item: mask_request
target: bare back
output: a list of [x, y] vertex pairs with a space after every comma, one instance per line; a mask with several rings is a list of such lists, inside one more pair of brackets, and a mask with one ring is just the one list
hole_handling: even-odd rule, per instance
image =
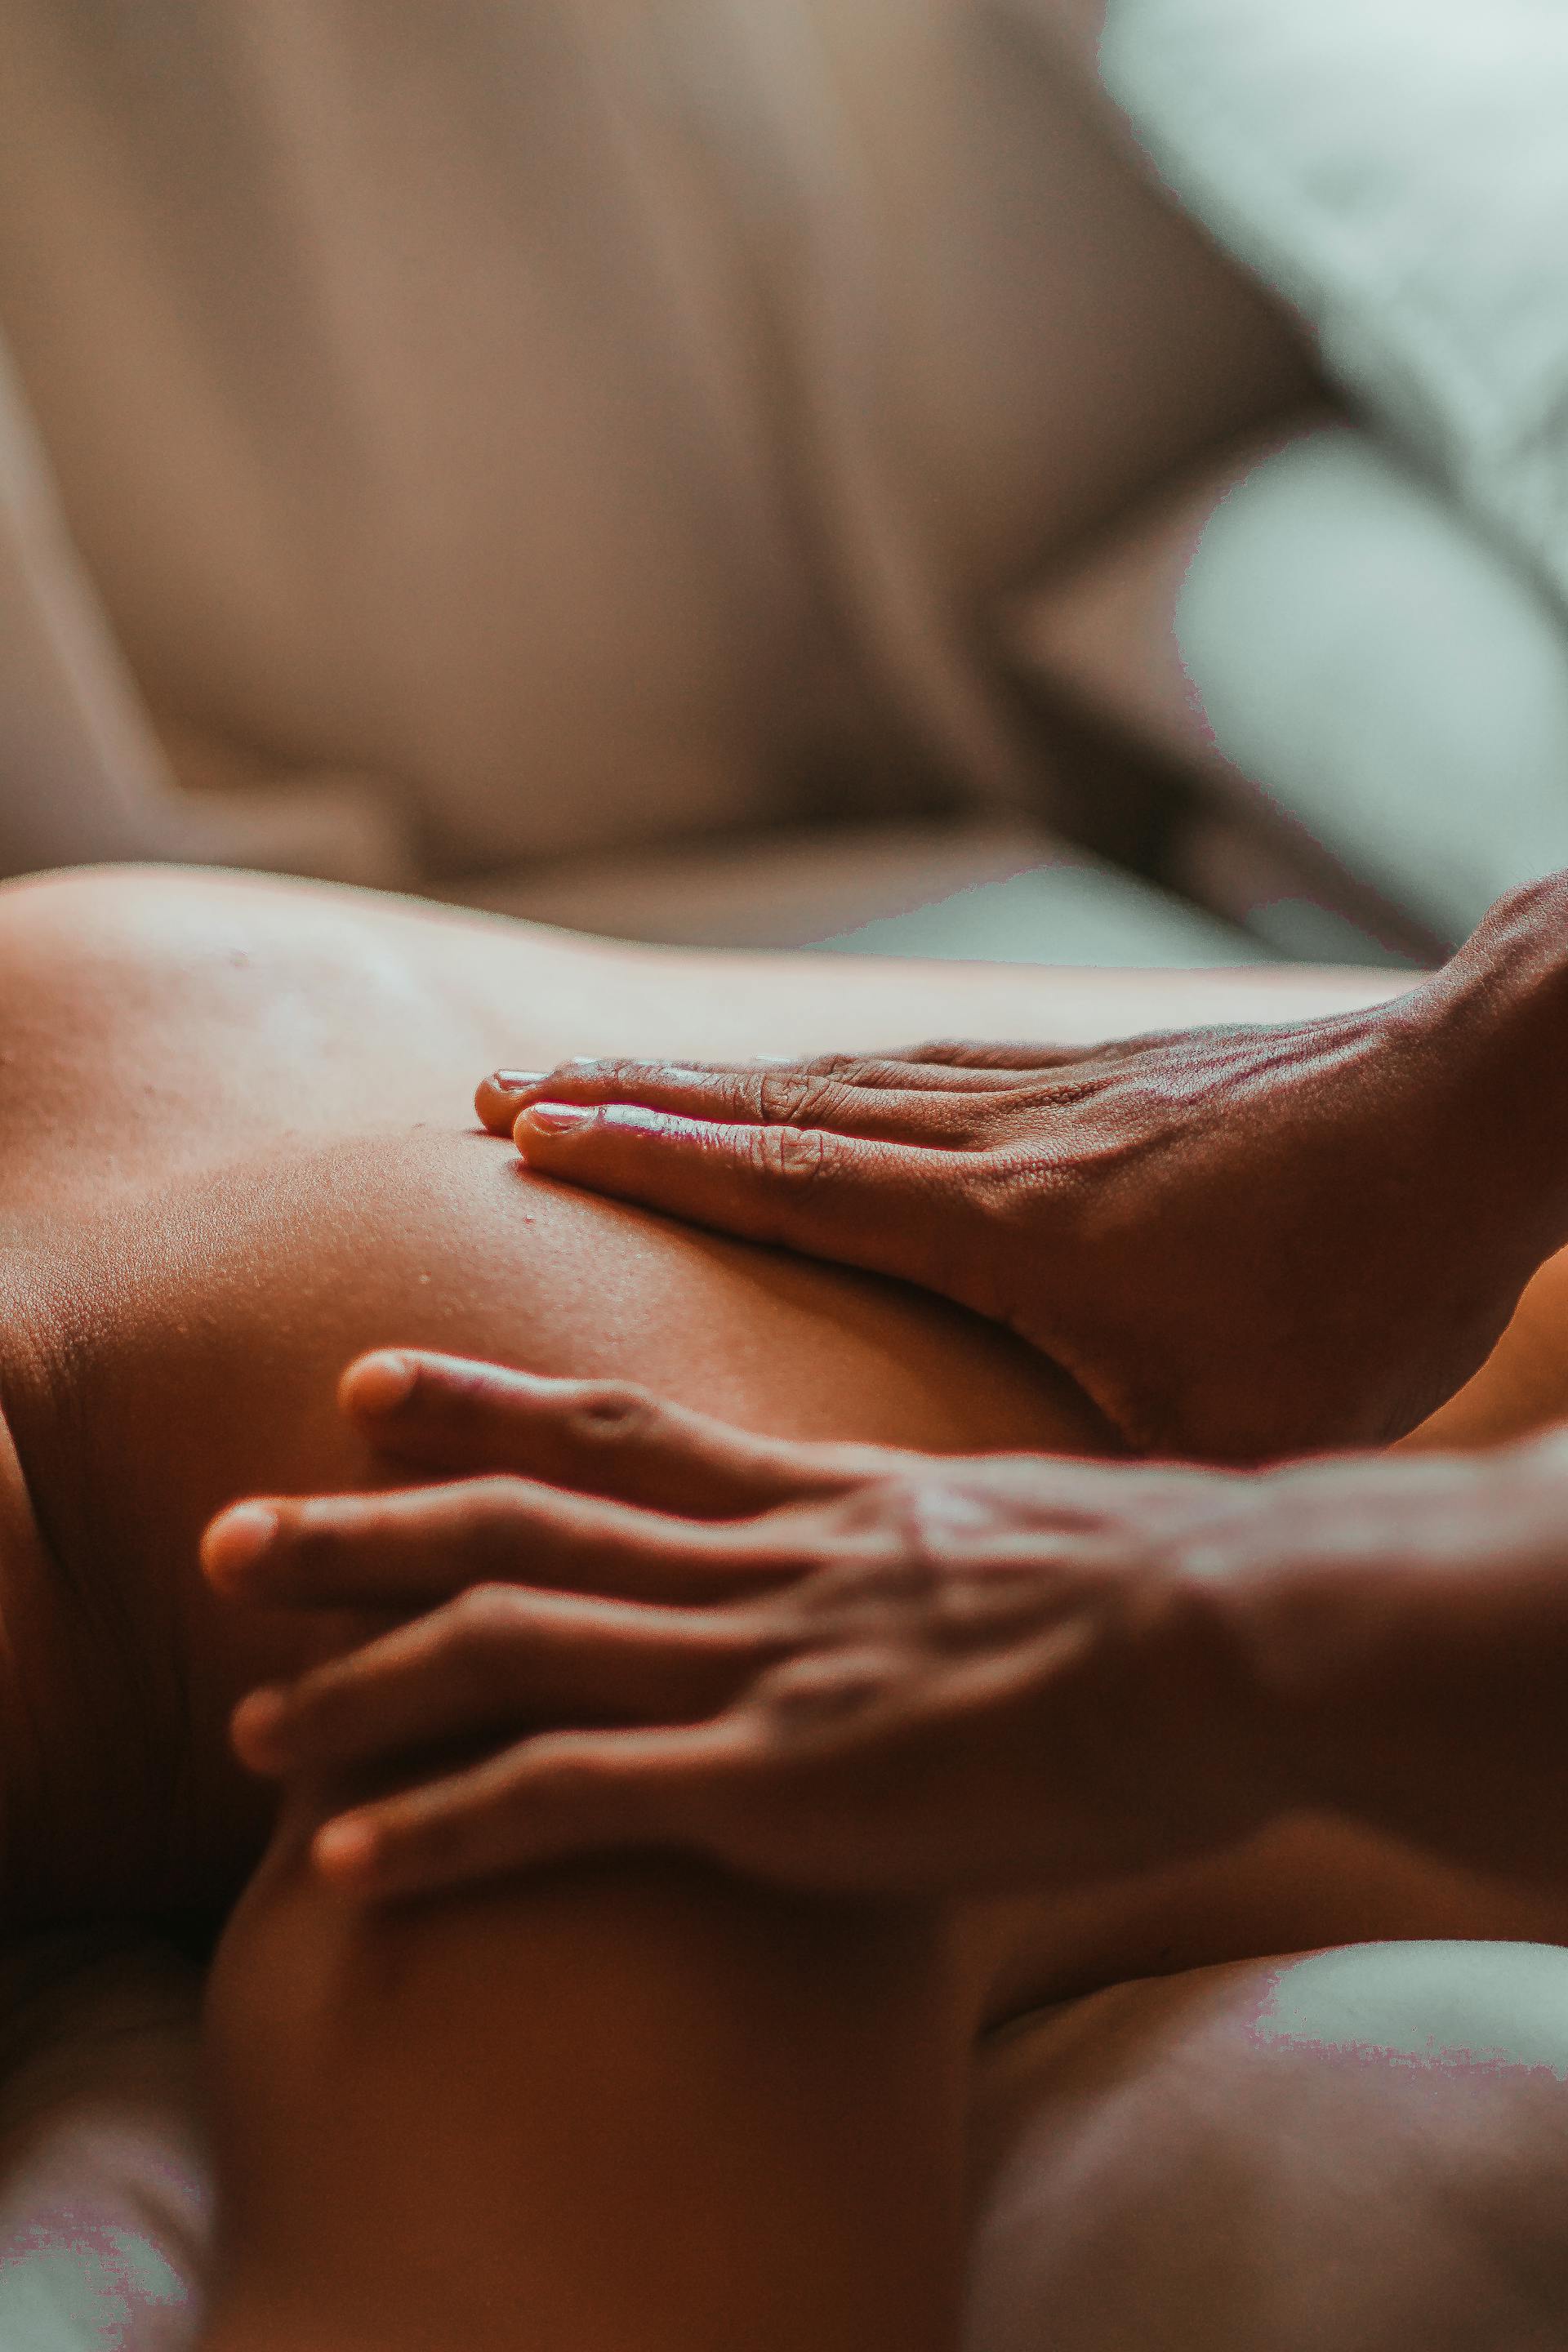
[[342, 893], [175, 875], [64, 877], [0, 892], [6, 1149], [0, 1164], [5, 1407], [68, 1610], [47, 1738], [79, 1756], [78, 1777], [58, 1798], [98, 1834], [43, 1839], [57, 1874], [49, 1901], [219, 1902], [235, 1893], [265, 1841], [273, 1795], [237, 1769], [226, 1746], [227, 1712], [244, 1689], [364, 1635], [363, 1622], [238, 1610], [215, 1602], [195, 1570], [196, 1538], [213, 1510], [248, 1490], [296, 1491], [385, 1479], [333, 1412], [334, 1381], [352, 1354], [379, 1342], [424, 1343], [558, 1373], [613, 1373], [780, 1434], [854, 1436], [952, 1450], [1009, 1446], [1099, 1450], [1105, 1433], [1070, 1381], [994, 1327], [900, 1286], [706, 1234], [531, 1177], [507, 1146], [476, 1129], [470, 1096], [483, 1070], [521, 1049], [551, 1056], [601, 1039], [637, 992], [614, 950]]
[[[616, 1373], [757, 1428], [961, 1450], [1102, 1451], [1107, 1436], [1069, 1381], [1001, 1332], [917, 1292], [690, 1230], [530, 1177], [507, 1147], [474, 1129], [471, 1087], [489, 1066], [647, 1044], [686, 1053], [780, 1050], [945, 1033], [1090, 1035], [1173, 1020], [1279, 1015], [1377, 995], [1369, 975], [1114, 975], [660, 956], [352, 893], [174, 873], [62, 877], [0, 891], [7, 1133], [0, 1190], [5, 1253], [4, 1402], [70, 1610], [63, 1620], [54, 1738], [78, 1759], [42, 1830], [47, 1906], [224, 1906], [265, 1847], [275, 1799], [228, 1758], [226, 1717], [242, 1689], [365, 1636], [364, 1621], [239, 1611], [214, 1601], [195, 1573], [195, 1540], [208, 1514], [238, 1493], [373, 1483], [379, 1473], [331, 1412], [336, 1374], [360, 1348], [398, 1341], [483, 1354], [549, 1373]], [[1020, 1990], [1348, 1934], [1468, 1932], [1476, 1890], [1311, 1826], [1237, 1861], [1073, 1906], [1013, 1905], [1002, 1972]], [[1534, 1915], [1487, 1932], [1548, 1933]]]

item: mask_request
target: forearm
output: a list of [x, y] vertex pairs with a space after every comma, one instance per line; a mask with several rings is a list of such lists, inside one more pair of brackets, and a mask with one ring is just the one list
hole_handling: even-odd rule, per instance
[[1534, 1884], [1568, 1885], [1568, 1435], [1557, 1434], [1446, 1470], [1463, 1481], [1400, 1535], [1398, 1510], [1342, 1515], [1326, 1540], [1311, 1536], [1294, 1553], [1224, 1578], [1226, 1618], [1244, 1662], [1244, 1678], [1273, 1773], [1288, 1804], [1336, 1812], [1461, 1865]]

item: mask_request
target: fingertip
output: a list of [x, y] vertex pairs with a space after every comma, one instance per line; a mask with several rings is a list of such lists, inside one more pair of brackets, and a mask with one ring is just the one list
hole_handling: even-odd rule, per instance
[[603, 1116], [595, 1105], [540, 1101], [524, 1107], [515, 1118], [512, 1128], [513, 1139], [521, 1150], [535, 1139], [573, 1133], [591, 1126]]
[[285, 1694], [272, 1687], [253, 1691], [237, 1706], [230, 1718], [231, 1742], [239, 1759], [252, 1769], [263, 1771], [281, 1770], [288, 1760], [280, 1738], [287, 1714]]
[[402, 1351], [380, 1349], [358, 1359], [348, 1366], [340, 1381], [338, 1397], [340, 1409], [357, 1417], [385, 1418], [410, 1402], [418, 1379], [418, 1368], [413, 1358]]
[[312, 1850], [317, 1867], [326, 1877], [338, 1880], [362, 1880], [370, 1874], [380, 1856], [382, 1843], [374, 1826], [365, 1820], [342, 1817], [329, 1823], [315, 1835]]
[[542, 1085], [547, 1072], [499, 1069], [487, 1075], [479, 1083], [474, 1097], [475, 1111], [484, 1127], [501, 1137], [509, 1133], [516, 1117], [521, 1097]]
[[237, 1584], [274, 1541], [280, 1519], [275, 1507], [258, 1501], [246, 1501], [226, 1509], [210, 1521], [202, 1537], [199, 1554], [202, 1569], [210, 1580], [223, 1586]]

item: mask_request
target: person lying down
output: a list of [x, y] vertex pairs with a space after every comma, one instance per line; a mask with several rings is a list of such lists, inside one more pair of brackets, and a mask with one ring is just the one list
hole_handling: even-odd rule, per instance
[[486, 1069], [636, 1043], [689, 1055], [795, 1050], [847, 1032], [1103, 1034], [1166, 1021], [1322, 1010], [1390, 992], [1386, 976], [1289, 973], [1126, 977], [683, 956], [624, 949], [358, 892], [182, 873], [125, 870], [40, 878], [0, 889], [5, 1254], [0, 1260], [0, 1904], [10, 1929], [113, 1915], [205, 1917], [218, 1942], [205, 2027], [224, 2220], [210, 2352], [640, 2347], [948, 2347], [956, 2341], [966, 2137], [986, 2047], [1028, 2011], [1134, 1978], [1384, 1936], [1568, 1938], [1563, 1904], [1499, 1889], [1329, 1822], [1295, 1821], [1226, 1857], [1082, 1895], [935, 1906], [806, 1901], [667, 1857], [585, 1862], [381, 1914], [354, 1908], [302, 1865], [328, 1791], [244, 1773], [226, 1738], [237, 1700], [385, 1630], [386, 1619], [234, 1606], [199, 1574], [201, 1530], [235, 1497], [397, 1484], [333, 1402], [339, 1375], [357, 1352], [396, 1341], [569, 1379], [630, 1379], [755, 1431], [957, 1451], [1110, 1452], [1111, 1433], [1066, 1375], [994, 1327], [902, 1286], [689, 1229], [536, 1177], [468, 1109]]

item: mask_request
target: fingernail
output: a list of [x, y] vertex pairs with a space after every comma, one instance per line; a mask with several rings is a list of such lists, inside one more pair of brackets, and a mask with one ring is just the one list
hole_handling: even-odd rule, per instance
[[273, 1508], [261, 1503], [248, 1502], [231, 1507], [210, 1524], [201, 1544], [203, 1568], [224, 1582], [240, 1577], [268, 1549], [278, 1531], [279, 1515]]
[[375, 1857], [378, 1843], [374, 1829], [363, 1822], [342, 1818], [329, 1824], [315, 1836], [312, 1849], [319, 1866], [331, 1874], [354, 1875], [366, 1869]]
[[497, 1090], [505, 1093], [519, 1093], [530, 1090], [542, 1083], [548, 1073], [542, 1071], [521, 1071], [506, 1069], [492, 1072], [489, 1083]]
[[407, 1401], [416, 1384], [416, 1368], [410, 1360], [400, 1354], [386, 1352], [371, 1355], [353, 1367], [348, 1388], [348, 1401], [355, 1412], [374, 1416], [389, 1414]]
[[541, 1102], [531, 1106], [521, 1113], [519, 1124], [530, 1124], [545, 1132], [567, 1131], [588, 1124], [596, 1116], [594, 1106]]

